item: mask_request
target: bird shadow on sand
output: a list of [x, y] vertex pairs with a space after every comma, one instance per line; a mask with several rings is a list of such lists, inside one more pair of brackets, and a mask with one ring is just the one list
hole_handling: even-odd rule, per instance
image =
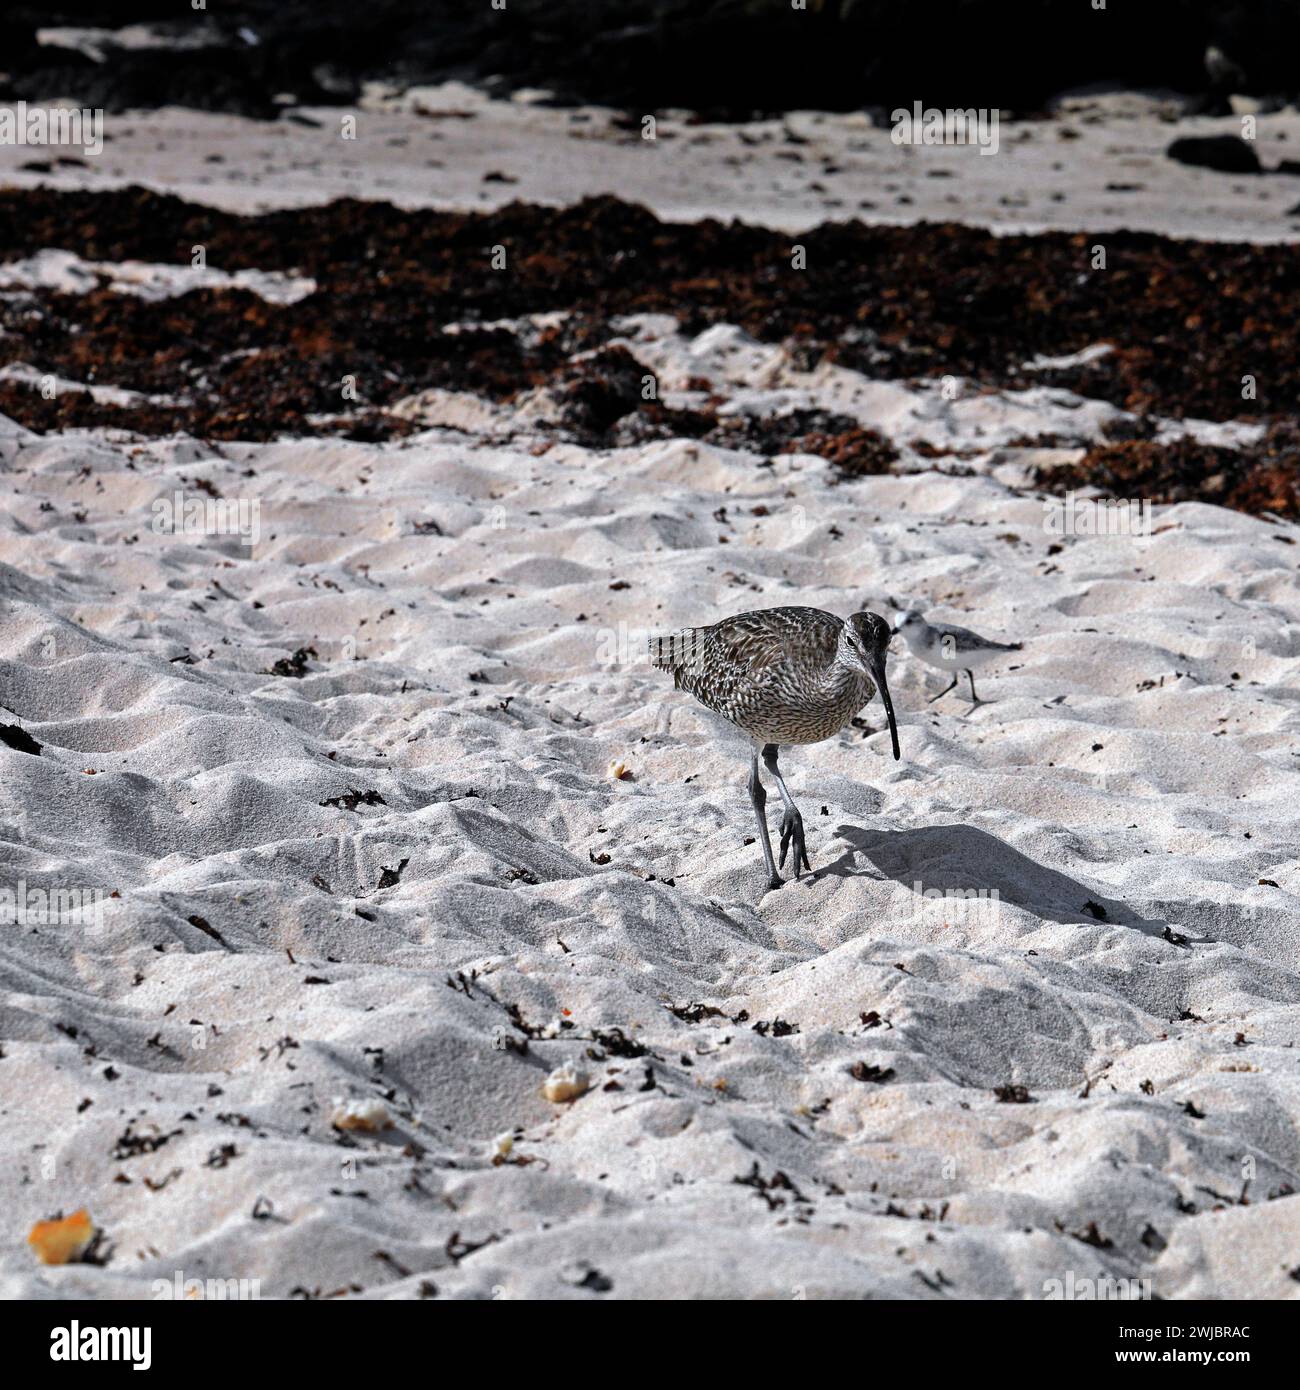
[[841, 823], [835, 834], [849, 845], [837, 859], [813, 872], [812, 882], [827, 877], [881, 876], [903, 884], [913, 891], [993, 896], [1046, 920], [1068, 924], [1091, 924], [1102, 921], [1182, 944], [1209, 938], [1184, 936], [1164, 920], [1144, 919], [1121, 901], [1104, 896], [1056, 870], [1045, 867], [983, 830], [963, 825], [935, 825], [900, 831], [875, 831]]

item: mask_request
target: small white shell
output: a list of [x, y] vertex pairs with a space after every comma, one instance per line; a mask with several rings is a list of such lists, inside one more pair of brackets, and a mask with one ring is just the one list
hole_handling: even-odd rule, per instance
[[543, 1087], [543, 1096], [552, 1102], [561, 1103], [574, 1100], [588, 1089], [590, 1082], [586, 1074], [580, 1071], [571, 1063], [566, 1063], [553, 1071], [548, 1077]]
[[338, 1130], [372, 1133], [388, 1128], [392, 1123], [384, 1102], [373, 1099], [353, 1099], [336, 1102], [331, 1117], [331, 1125]]

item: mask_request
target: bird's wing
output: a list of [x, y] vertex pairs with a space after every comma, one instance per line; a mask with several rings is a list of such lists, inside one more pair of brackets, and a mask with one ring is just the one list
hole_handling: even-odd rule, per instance
[[697, 639], [690, 654], [677, 666], [677, 682], [713, 708], [725, 708], [736, 694], [758, 690], [793, 665], [825, 666], [835, 657], [841, 621], [817, 609], [781, 608], [743, 613], [723, 620], [707, 628], [693, 630]]
[[714, 651], [749, 669], [762, 669], [788, 662], [828, 663], [836, 653], [841, 621], [818, 609], [785, 607], [743, 613], [714, 624], [709, 631]]
[[947, 624], [933, 623], [929, 625], [941, 641], [945, 636], [950, 637], [959, 650], [1009, 650], [1013, 648], [1005, 644], [990, 640], [964, 627]]

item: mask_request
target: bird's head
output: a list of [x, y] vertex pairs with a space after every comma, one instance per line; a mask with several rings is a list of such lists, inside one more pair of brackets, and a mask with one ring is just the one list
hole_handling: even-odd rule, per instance
[[891, 735], [894, 760], [899, 760], [901, 756], [894, 711], [886, 679], [885, 664], [892, 633], [889, 624], [874, 612], [865, 611], [853, 614], [844, 622], [840, 642], [840, 657], [846, 665], [870, 677], [879, 691], [887, 714]]

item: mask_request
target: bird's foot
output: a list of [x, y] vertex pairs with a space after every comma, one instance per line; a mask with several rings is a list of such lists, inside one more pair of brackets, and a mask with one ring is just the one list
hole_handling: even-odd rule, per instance
[[770, 891], [778, 890], [783, 887], [785, 881], [774, 871], [769, 880], [768, 889]]
[[805, 846], [802, 816], [797, 809], [791, 808], [785, 812], [781, 824], [780, 854], [778, 862], [779, 867], [784, 867], [788, 849], [793, 847], [793, 859], [792, 864], [796, 878], [801, 877], [801, 869], [811, 870]]

